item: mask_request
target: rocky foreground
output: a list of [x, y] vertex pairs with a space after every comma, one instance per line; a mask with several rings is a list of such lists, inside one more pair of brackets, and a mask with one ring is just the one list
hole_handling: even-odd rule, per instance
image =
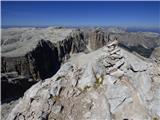
[[116, 42], [117, 41], [96, 51], [87, 55], [84, 54], [79, 57], [75, 58], [70, 62], [65, 63], [56, 74], [52, 77], [43, 81], [39, 82], [33, 86], [25, 93], [23, 98], [19, 100], [19, 102], [8, 116], [7, 120], [55, 120], [53, 119], [60, 120], [94, 120], [105, 120], [120, 119], [149, 120], [160, 117], [160, 75], [160, 67], [153, 62], [143, 60], [123, 49], [115, 46]]
[[[2, 119], [5, 120], [124, 120], [155, 120], [160, 119], [160, 75], [159, 36], [158, 34], [150, 33], [133, 33], [121, 32], [115, 33], [97, 29], [91, 32], [78, 30], [57, 28], [29, 29], [20, 30], [20, 31], [8, 29], [7, 31], [2, 32], [2, 83]], [[133, 40], [136, 38], [138, 39], [143, 38], [140, 42]], [[146, 41], [149, 41], [150, 45], [146, 44]], [[125, 39], [129, 38], [128, 43]]]

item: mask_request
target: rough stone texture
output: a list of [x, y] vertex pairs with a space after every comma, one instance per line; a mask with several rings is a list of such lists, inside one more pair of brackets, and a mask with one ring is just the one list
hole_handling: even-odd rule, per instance
[[[2, 59], [1, 63], [2, 77], [2, 120], [6, 120], [8, 116], [8, 120], [19, 119], [33, 120], [56, 119], [80, 120], [85, 119], [107, 120], [132, 119], [136, 120], [151, 119], [155, 119], [160, 117], [160, 86], [160, 73], [159, 50], [160, 40], [159, 34], [146, 32], [148, 33], [138, 32], [130, 33], [117, 29], [89, 29], [86, 31], [71, 29], [48, 27], [50, 28], [14, 28], [2, 30], [2, 38], [1, 42], [2, 48]], [[24, 91], [41, 79], [44, 79], [31, 88], [24, 94]], [[24, 97], [16, 102], [14, 101], [24, 95]], [[66, 63], [61, 68], [60, 67], [62, 63]], [[106, 43], [108, 46], [103, 47]], [[57, 71], [57, 75], [53, 76]], [[88, 54], [84, 53], [91, 52]], [[102, 47], [102, 49], [97, 49]]]
[[106, 44], [106, 43], [105, 39], [106, 41], [105, 32], [98, 28], [97, 29], [93, 31], [90, 33], [89, 42], [89, 47], [93, 50], [95, 50], [102, 47]]
[[17, 29], [9, 28], [11, 29], [6, 29], [2, 30], [2, 67], [1, 69], [3, 73], [6, 72], [17, 71], [19, 75], [23, 75], [27, 77], [31, 77], [36, 80], [42, 78], [40, 79], [44, 79], [50, 77], [57, 72], [58, 68], [59, 69], [62, 62], [69, 58], [70, 54], [83, 51], [86, 47], [83, 36], [82, 32], [80, 30], [55, 28], [48, 28], [36, 29], [32, 28], [28, 29], [22, 28]]
[[121, 47], [126, 48], [132, 52], [136, 52], [141, 55], [146, 57], [150, 57], [154, 47], [159, 46], [160, 44], [160, 39], [159, 34], [146, 32], [148, 33], [141, 32], [139, 33], [128, 33], [124, 31], [117, 29], [110, 28], [106, 30], [98, 28], [86, 31], [81, 32], [80, 30], [71, 29], [57, 28], [48, 27], [50, 28], [18, 28], [2, 29], [2, 64], [1, 68], [2, 72], [6, 72], [17, 71], [20, 75], [24, 75], [27, 77], [31, 77], [36, 80], [40, 78], [43, 79], [50, 77], [57, 72], [60, 67], [61, 63], [67, 60], [71, 54], [88, 50], [89, 51], [95, 50], [102, 47], [112, 41], [116, 39], [119, 41]]
[[155, 62], [157, 62], [160, 66], [160, 47], [156, 47], [152, 53], [151, 58], [155, 60]]
[[[65, 63], [56, 74], [52, 77], [43, 81], [41, 81], [34, 85], [26, 92], [25, 92], [24, 96], [14, 108], [6, 120], [52, 120], [56, 119], [61, 120], [94, 120], [92, 119], [101, 120], [119, 120], [126, 119], [143, 120], [160, 119], [160, 81], [160, 68], [158, 67], [156, 62], [152, 61], [144, 60], [140, 58], [120, 47], [115, 44], [111, 44], [91, 53], [87, 54], [80, 54], [80, 57], [71, 57], [70, 62]], [[77, 60], [82, 61], [78, 58], [85, 58], [81, 64], [78, 64]], [[115, 57], [115, 55], [119, 55], [119, 57]]]
[[119, 41], [119, 45], [127, 49], [131, 52], [135, 52], [141, 55], [142, 56], [149, 58], [151, 55], [154, 48], [160, 46], [160, 35], [159, 33], [145, 32], [126, 32], [125, 30], [117, 28], [83, 28], [82, 31], [84, 32], [84, 36], [85, 40], [88, 45], [89, 52], [90, 51], [95, 50], [102, 47], [106, 44], [111, 41], [114, 41], [115, 39]]
[[1, 104], [1, 118], [0, 116], [1, 120], [6, 120], [8, 116], [8, 115], [12, 110], [18, 102], [18, 100], [13, 100], [15, 101], [12, 101], [8, 103]]
[[110, 33], [109, 36], [109, 40], [112, 41], [113, 41], [116, 37], [119, 42], [121, 47], [122, 47], [126, 48], [132, 52], [136, 52], [141, 55], [148, 58], [151, 56], [152, 52], [153, 51], [155, 47], [160, 46], [160, 35], [158, 33], [144, 32], [125, 32], [123, 33]]
[[[70, 56], [71, 54], [83, 51], [86, 49], [86, 46], [82, 32], [79, 30], [74, 29], [54, 28], [50, 27], [52, 28], [17, 28], [3, 29], [2, 32], [2, 52], [1, 71], [4, 75], [2, 79], [2, 101], [9, 101], [13, 99], [17, 99], [19, 97], [23, 96], [23, 93], [31, 86], [35, 83], [40, 80], [43, 80], [52, 76], [58, 71], [62, 63], [66, 61]], [[5, 78], [5, 73], [6, 75], [9, 73], [14, 73], [12, 72], [17, 72], [17, 77], [8, 78]], [[11, 80], [16, 82], [10, 82], [10, 78]], [[32, 80], [32, 82], [30, 81], [28, 80]]]

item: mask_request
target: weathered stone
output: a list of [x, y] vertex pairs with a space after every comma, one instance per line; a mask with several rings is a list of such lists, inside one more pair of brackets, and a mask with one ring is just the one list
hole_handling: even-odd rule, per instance
[[110, 52], [110, 56], [111, 55], [115, 54], [120, 51], [120, 49], [116, 48], [118, 49], [114, 49], [114, 50]]
[[114, 40], [114, 41], [107, 45], [107, 47], [111, 47], [112, 46], [116, 47], [118, 45], [118, 41], [116, 40]]
[[84, 72], [83, 76], [82, 77], [78, 82], [78, 87], [82, 88], [83, 89], [87, 86], [92, 86], [96, 81], [96, 76], [93, 69], [92, 64], [88, 64], [88, 65], [85, 71]]
[[94, 31], [93, 31], [90, 36], [89, 43], [90, 48], [94, 50], [95, 50], [104, 46], [105, 44], [105, 34], [102, 30], [98, 29]]
[[124, 74], [124, 72], [118, 69], [117, 71], [114, 71], [109, 74], [111, 75], [119, 78], [122, 77]]
[[[53, 38], [50, 42], [43, 40], [38, 43], [38, 48], [36, 47], [32, 52], [36, 50], [41, 51], [46, 44], [52, 52], [56, 53], [55, 58], [60, 62], [65, 62], [53, 77], [40, 81], [25, 92], [23, 98], [19, 100], [19, 102], [12, 110], [9, 114], [9, 116], [3, 114], [5, 120], [17, 120], [21, 119], [32, 120], [52, 120], [56, 119], [61, 120], [85, 120], [89, 119], [106, 120], [110, 120], [114, 119], [117, 120], [122, 119], [149, 120], [160, 117], [160, 93], [160, 85], [158, 81], [160, 74], [160, 69], [158, 64], [152, 60], [138, 56], [123, 48], [117, 46], [117, 43], [113, 48], [105, 45], [104, 49], [100, 49], [87, 54], [83, 53], [72, 55], [72, 53], [83, 51], [88, 40], [83, 40], [83, 35], [81, 35], [81, 31], [77, 30], [76, 33], [71, 33], [71, 35], [64, 40], [60, 40], [53, 44]], [[44, 76], [47, 75], [46, 71], [50, 73], [46, 68], [35, 68], [34, 64], [37, 63], [37, 58], [32, 55], [34, 54], [29, 54], [30, 62], [30, 69], [31, 73], [35, 78], [41, 77], [44, 71]], [[16, 73], [9, 73], [8, 76], [4, 74], [3, 80], [11, 79], [7, 81], [13, 83], [17, 82], [14, 77], [21, 76]], [[103, 33], [97, 29], [97, 40], [103, 41]], [[22, 70], [22, 62], [17, 62], [17, 72]], [[3, 71], [7, 72], [5, 60], [3, 62]], [[2, 40], [2, 44], [6, 44], [14, 42], [12, 40], [7, 42]], [[71, 55], [71, 57], [67, 63], [65, 55]], [[93, 44], [94, 48], [101, 47], [102, 41], [97, 46]], [[66, 31], [58, 37], [64, 38]], [[26, 33], [28, 34], [21, 37], [27, 38], [28, 35], [33, 33]], [[53, 28], [46, 28], [52, 33]], [[46, 34], [47, 38], [51, 34]], [[118, 40], [118, 36], [113, 38]], [[63, 28], [57, 28], [58, 31]], [[38, 73], [34, 71], [42, 71]], [[43, 55], [39, 58], [44, 58]], [[54, 33], [56, 39], [58, 38]], [[31, 79], [30, 76], [27, 80]], [[77, 43], [78, 40], [81, 41]], [[5, 48], [4, 50], [9, 50]]]
[[[80, 30], [59, 28], [53, 28], [33, 29], [27, 28], [25, 29], [25, 30], [22, 28], [18, 29], [4, 29], [2, 39], [4, 40], [2, 46], [2, 64], [1, 69], [4, 74], [3, 78], [6, 79], [5, 76], [7, 76], [7, 78], [11, 77], [15, 78], [13, 80], [9, 79], [6, 81], [3, 81], [2, 86], [3, 84], [2, 91], [2, 99], [6, 99], [6, 96], [11, 95], [11, 99], [14, 96], [21, 96], [25, 90], [38, 81], [41, 80], [52, 77], [59, 69], [62, 63], [66, 61], [70, 56], [70, 54], [80, 52], [85, 50], [86, 46], [82, 32]], [[16, 84], [12, 84], [7, 81], [11, 80], [12, 82], [14, 81], [18, 83]], [[23, 81], [21, 79], [23, 78], [17, 78], [17, 76], [24, 76]], [[12, 90], [7, 90], [6, 95], [4, 92], [9, 88]], [[34, 82], [28, 81], [32, 79]], [[22, 86], [22, 90], [18, 90], [21, 88]], [[12, 93], [13, 95], [9, 94]], [[13, 34], [14, 32], [15, 36]], [[20, 95], [17, 94], [19, 93]]]

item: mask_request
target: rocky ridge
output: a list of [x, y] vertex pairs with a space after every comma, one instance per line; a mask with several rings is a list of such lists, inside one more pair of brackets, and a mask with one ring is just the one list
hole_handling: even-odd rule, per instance
[[[1, 78], [2, 82], [2, 119], [6, 119], [9, 113], [19, 101], [27, 101], [26, 94], [32, 94], [27, 92], [23, 93], [34, 84], [37, 83], [37, 88], [32, 88], [33, 91], [37, 89], [43, 93], [43, 88], [50, 90], [55, 82], [56, 84], [55, 89], [64, 90], [65, 94], [57, 93], [59, 95], [52, 96], [51, 92], [47, 93], [51, 98], [51, 96], [56, 99], [63, 98], [59, 103], [55, 99], [56, 106], [58, 103], [58, 109], [62, 109], [60, 112], [54, 113], [53, 118], [62, 119], [93, 119], [93, 118], [100, 119], [101, 113], [100, 107], [95, 107], [92, 118], [91, 116], [91, 110], [84, 107], [88, 106], [83, 101], [81, 94], [88, 99], [93, 100], [91, 96], [92, 92], [100, 94], [98, 97], [103, 98], [101, 93], [106, 95], [109, 106], [110, 112], [108, 119], [116, 119], [123, 118], [121, 119], [133, 118], [138, 115], [137, 119], [141, 118], [137, 111], [141, 111], [142, 110], [147, 111], [142, 118], [151, 119], [151, 118], [155, 119], [159, 117], [158, 101], [159, 99], [158, 93], [159, 93], [159, 60], [159, 50], [158, 46], [160, 45], [159, 38], [160, 38], [159, 34], [153, 33], [129, 33], [124, 31], [113, 29], [106, 30], [104, 29], [98, 28], [86, 31], [77, 29], [54, 28], [50, 27], [48, 28], [13, 28], [2, 31], [2, 59], [1, 68], [2, 74]], [[33, 97], [38, 96], [38, 100], [40, 104], [44, 102], [44, 103], [57, 109], [54, 104], [49, 105], [44, 101], [51, 101], [50, 98], [46, 98], [39, 100], [43, 97], [40, 93], [36, 93]], [[130, 82], [125, 84], [126, 89], [131, 92], [125, 94], [126, 90], [118, 93], [124, 87], [123, 79], [121, 83], [121, 78]], [[37, 104], [37, 108], [35, 108], [40, 116], [38, 119], [44, 119], [41, 114], [39, 113], [47, 107], [42, 105], [40, 111]], [[120, 107], [115, 107], [119, 103], [126, 107], [125, 110], [122, 106], [118, 113], [113, 111], [113, 106], [117, 109]], [[32, 119], [23, 112], [15, 110], [15, 114], [23, 114], [25, 119]], [[67, 118], [70, 116], [72, 109], [71, 104], [73, 103], [76, 107], [72, 110], [78, 115], [71, 115], [71, 118]], [[129, 99], [135, 104], [126, 103], [127, 98], [126, 96], [131, 96]], [[127, 110], [127, 105], [134, 108], [132, 110], [129, 114]], [[89, 117], [82, 117], [84, 114], [79, 111], [84, 111], [86, 111]], [[79, 97], [72, 96], [68, 96], [70, 90], [72, 94], [78, 94]], [[55, 81], [55, 76], [59, 77], [60, 81], [60, 84]], [[24, 119], [20, 115], [16, 115], [16, 119]], [[139, 108], [136, 110], [135, 105], [142, 106], [143, 109]], [[59, 71], [64, 71], [64, 75], [59, 75]], [[132, 101], [141, 101], [140, 105]], [[100, 105], [99, 100], [95, 100], [97, 105]], [[20, 99], [16, 100], [24, 95], [24, 100]], [[68, 102], [68, 105], [64, 103], [66, 98]], [[80, 102], [81, 106], [75, 105], [75, 104]], [[117, 95], [122, 93], [122, 98]], [[95, 113], [97, 108], [100, 113]], [[29, 112], [27, 109], [26, 113], [31, 116]], [[138, 94], [137, 97], [133, 95], [133, 93]], [[26, 106], [30, 104], [32, 102], [27, 102]], [[44, 110], [44, 114], [50, 115]], [[122, 111], [126, 111], [124, 115], [122, 115]], [[112, 101], [112, 94], [115, 94]], [[108, 107], [104, 108], [104, 110], [108, 110]], [[31, 112], [36, 111], [31, 108]], [[58, 71], [58, 72], [54, 77], [53, 75]], [[52, 116], [52, 110], [49, 110]], [[25, 105], [21, 107], [25, 109]], [[68, 81], [63, 83], [66, 79]], [[36, 114], [33, 119], [37, 117]], [[44, 88], [42, 87], [45, 82]], [[62, 95], [67, 94], [65, 97]], [[64, 107], [66, 111], [63, 111]], [[108, 114], [108, 111], [104, 116]], [[14, 117], [15, 115], [9, 115]], [[104, 79], [106, 83], [104, 84]], [[45, 80], [46, 78], [50, 79]], [[136, 98], [136, 100], [132, 98]]]
[[[17, 29], [15, 28], [13, 29], [9, 28], [11, 29], [6, 29], [3, 31], [2, 29], [2, 62], [1, 71], [5, 75], [0, 78], [2, 79], [2, 101], [7, 101], [16, 97], [22, 96], [25, 90], [27, 90], [31, 85], [35, 84], [38, 80], [43, 80], [52, 76], [58, 71], [62, 63], [66, 61], [70, 56], [71, 54], [83, 51], [87, 48], [86, 47], [82, 33], [80, 30], [69, 29], [55, 28], [41, 28], [43, 29], [25, 28]], [[12, 78], [6, 77], [5, 74], [11, 74], [16, 72], [17, 76], [11, 75], [13, 76]], [[16, 89], [20, 89], [21, 88], [23, 92], [19, 94]], [[12, 81], [16, 81], [17, 82], [12, 82]], [[7, 92], [6, 91], [8, 88]]]
[[136, 52], [141, 55], [145, 57], [150, 57], [154, 48], [160, 46], [160, 38], [159, 34], [153, 33], [130, 33], [122, 31], [115, 29], [110, 29], [106, 30], [99, 28], [87, 31], [85, 30], [80, 30], [60, 28], [54, 28], [51, 27], [47, 28], [13, 28], [2, 30], [2, 65], [1, 69], [2, 73], [10, 72], [15, 71], [20, 75], [25, 75], [25, 77], [31, 78], [35, 80], [40, 79], [44, 79], [50, 77], [55, 74], [60, 67], [61, 63], [63, 63], [69, 58], [71, 54], [80, 52], [97, 50], [110, 42], [116, 39], [119, 41], [119, 45], [127, 49], [131, 52]]
[[156, 61], [159, 65], [160, 63], [160, 47], [156, 47], [153, 52], [151, 57], [154, 61], [155, 59], [155, 63]]
[[159, 47], [160, 45], [160, 36], [158, 33], [146, 32], [127, 32], [127, 31], [116, 28], [107, 28], [109, 29], [101, 28], [94, 28], [90, 29], [82, 29], [82, 32], [83, 30], [85, 40], [88, 45], [89, 50], [92, 51], [102, 47], [103, 46], [107, 44], [108, 44], [109, 41], [118, 40], [120, 46], [124, 48], [129, 50], [131, 52], [136, 52], [136, 53], [141, 55], [141, 56], [149, 58], [151, 55], [155, 47]]
[[[12, 112], [8, 116], [7, 120], [51, 120], [55, 119], [76, 120], [98, 119], [105, 120], [130, 119], [139, 120], [144, 119], [148, 120], [153, 119], [160, 119], [160, 98], [159, 94], [160, 90], [160, 81], [159, 83], [160, 75], [160, 69], [157, 63], [153, 61], [145, 61], [126, 50], [122, 48], [117, 46], [118, 42], [114, 41], [106, 46], [91, 53], [87, 54], [82, 54], [81, 57], [86, 59], [80, 65], [75, 61], [79, 60], [78, 56], [69, 62], [65, 63], [60, 69], [54, 76], [43, 81], [41, 81], [34, 85], [25, 93], [23, 98], [19, 100], [19, 103], [13, 108]], [[90, 59], [92, 55], [92, 60]]]
[[[44, 79], [50, 77], [59, 69], [61, 63], [65, 61], [70, 55], [72, 53], [76, 52], [80, 52], [85, 49], [85, 45], [83, 36], [81, 32], [81, 31], [69, 29], [55, 29], [51, 28], [41, 29], [28, 29], [30, 28], [22, 30], [18, 33], [16, 28], [15, 30], [10, 29], [2, 31], [2, 73], [6, 72], [17, 71], [19, 75], [23, 75], [31, 77], [36, 80], [37, 79]], [[44, 73], [42, 73], [41, 69], [43, 69]], [[48, 74], [46, 75], [42, 75], [46, 73]]]

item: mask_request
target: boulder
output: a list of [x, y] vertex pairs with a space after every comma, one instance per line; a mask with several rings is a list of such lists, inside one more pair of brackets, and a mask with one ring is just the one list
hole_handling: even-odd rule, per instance
[[[95, 53], [101, 53], [101, 55], [97, 55], [96, 59], [93, 59], [80, 66], [79, 66], [73, 61], [68, 62], [64, 64], [56, 74], [52, 77], [36, 84], [29, 89], [24, 95], [23, 99], [13, 108], [12, 112], [8, 116], [7, 120], [17, 120], [22, 118], [27, 119], [35, 119], [37, 120], [46, 119], [50, 120], [55, 119], [64, 119], [69, 120], [74, 119], [78, 120], [97, 119], [105, 120], [120, 119], [136, 119], [134, 120], [144, 119], [149, 120], [155, 118], [159, 119], [159, 107], [155, 107], [160, 105], [159, 102], [159, 83], [151, 81], [152, 77], [159, 73], [156, 69], [160, 69], [154, 67], [156, 63], [151, 63], [153, 62], [143, 60], [131, 53], [121, 48], [119, 48], [124, 58], [124, 64], [121, 68], [111, 72], [110, 71], [110, 75], [106, 75], [104, 68], [107, 69], [102, 61], [108, 57], [102, 48]], [[146, 69], [145, 72], [139, 68], [136, 72], [129, 69], [127, 65], [132, 63], [133, 58], [135, 63], [140, 65]], [[91, 56], [92, 53], [90, 53], [85, 56], [80, 56], [86, 58], [86, 56]], [[146, 68], [146, 64], [148, 65]], [[157, 71], [158, 73], [154, 72]]]

